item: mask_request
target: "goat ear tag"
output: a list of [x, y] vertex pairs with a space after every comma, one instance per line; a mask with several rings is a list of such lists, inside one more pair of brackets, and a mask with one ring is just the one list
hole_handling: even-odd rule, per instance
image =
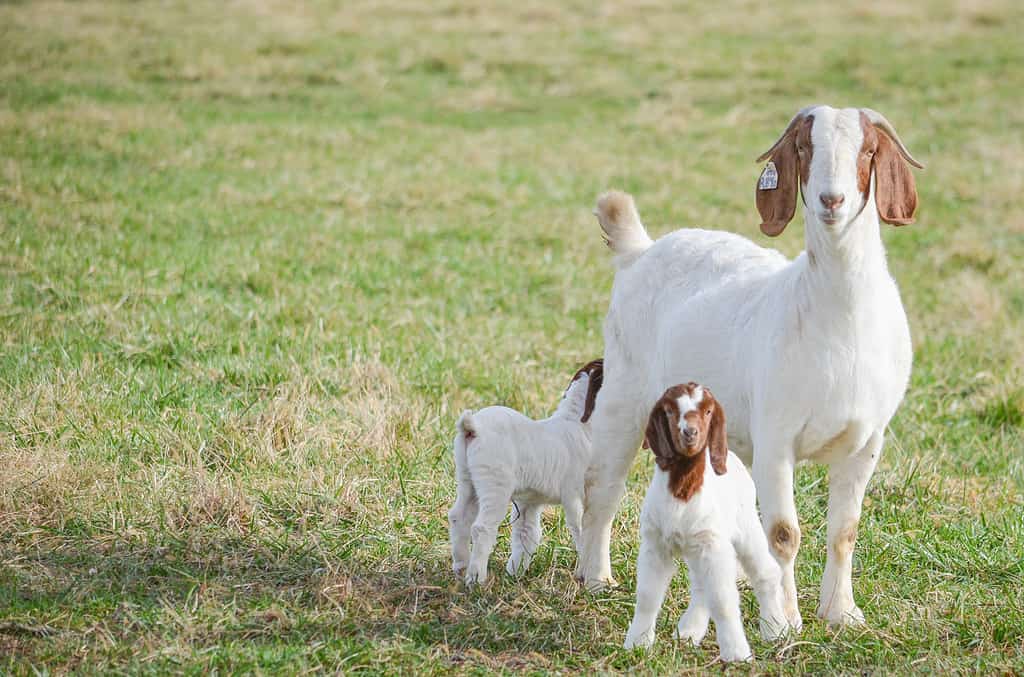
[[778, 184], [778, 175], [776, 167], [773, 161], [769, 161], [760, 176], [758, 184], [758, 190], [773, 190], [777, 188]]

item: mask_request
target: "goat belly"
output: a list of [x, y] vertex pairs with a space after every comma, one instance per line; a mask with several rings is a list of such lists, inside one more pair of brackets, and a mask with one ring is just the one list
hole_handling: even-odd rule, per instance
[[856, 452], [866, 444], [872, 433], [872, 427], [862, 420], [850, 420], [825, 426], [807, 424], [797, 438], [795, 446], [797, 458], [803, 460], [813, 460], [820, 463], [828, 463]]
[[525, 489], [523, 490], [517, 490], [513, 495], [512, 500], [518, 504], [531, 505], [551, 505], [561, 503], [558, 497], [551, 496], [544, 492], [540, 492], [533, 489]]

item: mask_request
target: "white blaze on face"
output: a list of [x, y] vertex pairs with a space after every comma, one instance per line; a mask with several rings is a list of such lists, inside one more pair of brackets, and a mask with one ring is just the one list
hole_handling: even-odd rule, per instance
[[[804, 188], [804, 199], [809, 209], [820, 219], [842, 224], [859, 212], [863, 200], [858, 189], [857, 171], [857, 160], [864, 139], [859, 110], [851, 108], [838, 110], [822, 105], [809, 113], [814, 118], [811, 130], [812, 154], [807, 184]], [[822, 196], [830, 200], [842, 195], [843, 203], [831, 209], [822, 202]]]
[[685, 394], [678, 398], [677, 402], [679, 409], [681, 422], [686, 414], [697, 410], [702, 402], [704, 394], [702, 386], [697, 386], [691, 393]]

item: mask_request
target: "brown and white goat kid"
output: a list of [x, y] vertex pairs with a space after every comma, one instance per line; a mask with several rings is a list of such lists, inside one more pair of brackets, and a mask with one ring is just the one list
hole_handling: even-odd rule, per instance
[[725, 413], [709, 390], [693, 382], [667, 389], [649, 415], [646, 439], [658, 463], [641, 511], [641, 541], [637, 569], [637, 596], [634, 616], [626, 636], [625, 648], [653, 645], [655, 623], [667, 589], [676, 569], [676, 557], [687, 561], [691, 586], [691, 603], [677, 625], [675, 636], [699, 645], [707, 631], [709, 619], [714, 619], [722, 661], [750, 660], [753, 656], [743, 629], [736, 581], [739, 562], [753, 587], [760, 609], [762, 637], [771, 642], [789, 630], [782, 599], [782, 571], [772, 555], [757, 515], [754, 482], [741, 461], [727, 449]]
[[513, 500], [520, 512], [512, 523], [511, 555], [505, 570], [512, 576], [525, 571], [542, 538], [541, 514], [545, 505], [562, 504], [566, 523], [578, 548], [585, 493], [585, 474], [590, 461], [591, 449], [590, 417], [603, 379], [603, 360], [586, 363], [573, 377], [555, 413], [547, 419], [535, 421], [507, 407], [493, 406], [474, 412], [466, 411], [459, 418], [453, 447], [457, 478], [457, 499], [449, 514], [450, 536], [454, 572], [470, 585], [486, 582], [489, 557], [494, 547], [498, 528]]

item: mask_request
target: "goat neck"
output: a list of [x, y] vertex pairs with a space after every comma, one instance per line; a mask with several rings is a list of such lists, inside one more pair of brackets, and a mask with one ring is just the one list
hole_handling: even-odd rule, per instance
[[587, 396], [590, 377], [585, 373], [571, 382], [551, 419], [555, 418], [576, 421], [581, 421], [585, 413]]
[[801, 274], [813, 288], [821, 289], [835, 300], [836, 296], [852, 298], [872, 291], [874, 281], [887, 278], [888, 274], [886, 255], [881, 237], [879, 217], [874, 207], [873, 189], [865, 208], [850, 221], [838, 228], [822, 223], [812, 209], [804, 209], [806, 254], [803, 260], [805, 267]]

